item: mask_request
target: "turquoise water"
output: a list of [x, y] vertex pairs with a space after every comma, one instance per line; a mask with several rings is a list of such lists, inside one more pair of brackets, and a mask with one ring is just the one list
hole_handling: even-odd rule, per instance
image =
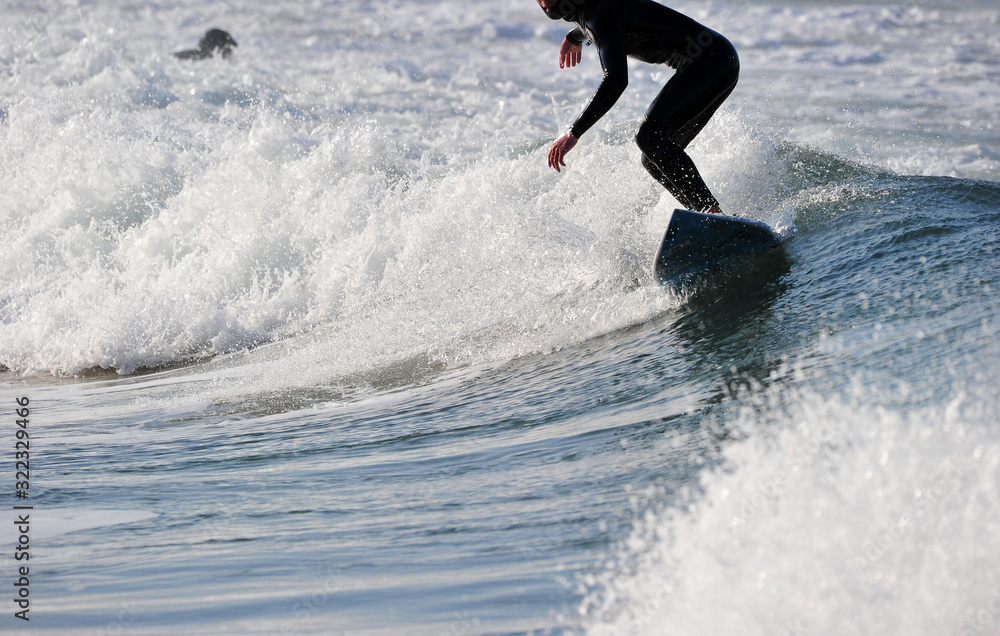
[[[526, 1], [499, 3], [328, 4], [7, 4], [16, 22], [0, 40], [1, 223], [8, 247], [0, 256], [0, 403], [8, 404], [0, 511], [3, 580], [17, 582], [15, 505], [30, 504], [30, 625], [17, 619], [14, 599], [1, 602], [3, 630], [61, 634], [930, 634], [995, 633], [1000, 535], [997, 332], [1000, 219], [997, 10], [987, 4], [724, 3], [677, 6], [733, 37], [744, 63], [740, 88], [690, 150], [729, 211], [770, 223], [789, 238], [780, 249], [675, 294], [655, 286], [649, 269], [674, 201], [639, 169], [634, 124], [667, 76], [637, 63], [622, 103], [572, 153], [561, 176], [545, 168], [546, 148], [590, 96], [599, 73], [592, 55], [571, 74], [554, 63], [562, 30]], [[169, 52], [191, 47], [208, 26], [228, 28], [240, 44], [231, 59], [182, 64]], [[15, 499], [16, 397], [30, 398], [30, 498]]]

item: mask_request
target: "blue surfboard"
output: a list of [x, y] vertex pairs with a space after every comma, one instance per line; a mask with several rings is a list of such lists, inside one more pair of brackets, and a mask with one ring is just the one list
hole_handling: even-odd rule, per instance
[[654, 262], [654, 277], [660, 285], [679, 286], [689, 282], [701, 273], [714, 270], [737, 259], [759, 254], [780, 245], [782, 239], [765, 223], [748, 219], [717, 214], [706, 214], [677, 209], [672, 215]]

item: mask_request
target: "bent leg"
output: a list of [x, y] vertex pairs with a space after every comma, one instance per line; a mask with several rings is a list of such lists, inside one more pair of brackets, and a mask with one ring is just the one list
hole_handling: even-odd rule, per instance
[[705, 211], [719, 204], [684, 149], [692, 141], [733, 90], [738, 79], [739, 65], [735, 50], [727, 40], [721, 39], [712, 48], [680, 70], [671, 78], [651, 105], [636, 137], [636, 142], [643, 154], [643, 166], [684, 206], [695, 211]]
[[[667, 141], [656, 148], [656, 161], [644, 150], [641, 162], [644, 168], [675, 197], [684, 208], [696, 211], [703, 211], [714, 207], [718, 202], [705, 183], [693, 162], [685, 151], [672, 142]], [[661, 169], [660, 165], [667, 166], [667, 170]]]
[[737, 83], [740, 69], [737, 53], [729, 41], [719, 36], [718, 40], [698, 57], [679, 69], [667, 83], [651, 104], [645, 116], [643, 127], [664, 134], [683, 149], [691, 142], [734, 89]]

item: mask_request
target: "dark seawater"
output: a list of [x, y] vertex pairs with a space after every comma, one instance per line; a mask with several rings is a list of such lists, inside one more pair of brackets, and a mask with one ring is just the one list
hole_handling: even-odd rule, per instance
[[[250, 366], [264, 350], [148, 375], [67, 383], [8, 379], [5, 395], [30, 394], [37, 418], [38, 529], [72, 519], [71, 510], [143, 511], [154, 515], [125, 526], [61, 534], [41, 541], [36, 624], [53, 629], [98, 628], [122, 601], [142, 609], [136, 632], [256, 633], [291, 626], [297, 634], [403, 629], [415, 633], [503, 633], [543, 629], [572, 632], [618, 624], [629, 603], [620, 597], [605, 607], [606, 587], [622, 586], [640, 565], [625, 566], [657, 540], [674, 546], [676, 515], [698, 517], [719, 482], [756, 480], [769, 471], [767, 457], [726, 455], [751, 437], [780, 438], [822, 419], [829, 430], [811, 468], [836, 486], [843, 477], [825, 465], [859, 462], [874, 450], [870, 431], [888, 428], [903, 467], [885, 464], [883, 489], [898, 499], [941, 460], [924, 442], [907, 445], [913, 427], [926, 427], [965, 463], [952, 510], [972, 523], [992, 523], [994, 490], [974, 484], [995, 472], [996, 285], [1000, 187], [987, 181], [887, 175], [840, 163], [832, 157], [791, 149], [787, 159], [797, 231], [781, 248], [698, 286], [674, 308], [645, 322], [549, 353], [448, 371], [417, 360], [370, 377], [347, 399], [343, 390], [319, 387], [247, 399], [185, 404], [185, 385], [221, 382], [217, 368]], [[931, 529], [907, 553], [952, 549], [954, 538]], [[953, 567], [977, 569], [979, 551], [993, 551], [995, 539], [981, 536], [975, 554], [954, 554]], [[767, 520], [781, 532], [797, 532], [783, 516], [782, 484]], [[951, 423], [937, 412], [956, 399], [972, 412]], [[798, 568], [796, 553], [782, 553], [772, 567], [788, 577]], [[799, 618], [779, 602], [764, 628]], [[663, 526], [635, 546], [636, 520]], [[137, 412], [104, 418], [101, 410], [126, 400]], [[862, 537], [876, 520], [851, 521], [847, 531]], [[740, 552], [729, 553], [731, 573], [738, 577], [746, 565]], [[813, 566], [839, 572], [841, 554]], [[898, 610], [890, 601], [869, 609], [876, 617]], [[665, 568], [660, 585], [683, 585]], [[646, 582], [629, 591], [641, 599]], [[142, 409], [143, 394], [158, 406]]]

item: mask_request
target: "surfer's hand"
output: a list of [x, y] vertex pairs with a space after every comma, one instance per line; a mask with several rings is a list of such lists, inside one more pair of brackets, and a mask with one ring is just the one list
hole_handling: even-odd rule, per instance
[[572, 133], [567, 133], [555, 142], [551, 148], [548, 157], [548, 166], [554, 168], [557, 172], [561, 172], [560, 167], [566, 165], [564, 159], [565, 155], [577, 144], [578, 140]]
[[579, 64], [582, 58], [582, 46], [571, 43], [569, 40], [564, 38], [560, 48], [560, 68], [574, 67]]

